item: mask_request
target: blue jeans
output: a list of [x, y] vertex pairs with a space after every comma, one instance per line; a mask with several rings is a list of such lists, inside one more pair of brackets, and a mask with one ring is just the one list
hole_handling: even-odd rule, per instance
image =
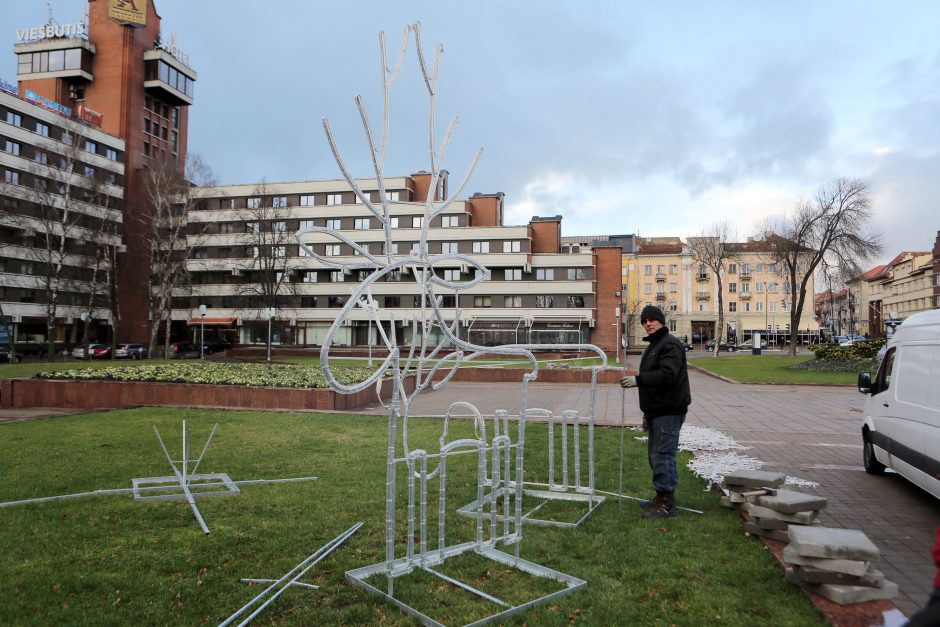
[[678, 484], [678, 476], [676, 464], [680, 430], [687, 415], [680, 415], [667, 415], [659, 416], [647, 420], [648, 426], [648, 456], [649, 464], [653, 472], [653, 485], [657, 492], [674, 492]]

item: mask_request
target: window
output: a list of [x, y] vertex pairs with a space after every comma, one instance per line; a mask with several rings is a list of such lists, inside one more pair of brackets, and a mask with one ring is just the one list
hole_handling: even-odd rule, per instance
[[584, 308], [584, 296], [567, 296], [567, 308]]
[[758, 263], [757, 265], [756, 263], [756, 272], [758, 273], [762, 273], [764, 270], [764, 266], [762, 263]]
[[317, 283], [317, 271], [313, 270], [302, 271], [301, 280], [304, 283]]
[[84, 165], [83, 172], [84, 172], [84, 176], [88, 178], [94, 178], [95, 174], [95, 168], [92, 166], [88, 165]]
[[[366, 243], [367, 244], [361, 244], [359, 245], [362, 250], [366, 253], [370, 253], [370, 244]], [[354, 249], [354, 254], [357, 255], [362, 255], [363, 253], [358, 250]]]
[[549, 281], [554, 279], [554, 269], [550, 268], [537, 268], [536, 271], [536, 280], [543, 281]]
[[72, 144], [73, 140], [73, 135], [69, 131], [63, 130], [60, 138], [61, 142], [65, 144]]
[[776, 273], [778, 272], [776, 263], [772, 263], [768, 265], [768, 272], [772, 273]]
[[250, 209], [257, 209], [261, 207], [261, 197], [251, 197], [247, 199], [246, 207]]
[[397, 217], [391, 217], [390, 220], [390, 228], [399, 228], [400, 219]]
[[737, 284], [733, 282], [728, 284], [728, 290], [729, 294], [732, 294], [737, 292]]
[[299, 220], [299, 229], [302, 230], [310, 229], [314, 227], [314, 220], [310, 219], [306, 220]]
[[45, 137], [49, 137], [50, 133], [50, 128], [47, 124], [36, 121], [36, 133], [40, 135]]
[[337, 218], [326, 219], [326, 228], [334, 230], [341, 230], [341, 219]]
[[44, 164], [48, 164], [48, 154], [42, 151], [37, 150], [34, 154], [34, 159], [37, 163]]
[[669, 288], [670, 293], [675, 294], [677, 293], [677, 283], [673, 282], [669, 284], [670, 290]]
[[749, 293], [750, 291], [750, 284], [745, 282], [746, 283], [742, 283], [741, 288], [741, 292], [744, 293]]
[[22, 115], [18, 114], [11, 111], [7, 111], [6, 116], [6, 123], [17, 126], [22, 126]]
[[472, 253], [490, 253], [490, 242], [486, 241], [476, 241], [472, 243]]
[[733, 313], [737, 312], [737, 303], [736, 301], [732, 301], [728, 303], [728, 312]]
[[673, 311], [674, 312], [678, 310], [677, 304], [673, 302], [669, 304], [669, 311]]
[[400, 268], [395, 269], [391, 270], [386, 275], [386, 282], [398, 282], [402, 281], [402, 272]]
[[273, 246], [271, 249], [273, 259], [274, 258], [283, 258], [287, 256], [286, 250], [286, 246]]
[[208, 259], [208, 251], [205, 249], [198, 249], [193, 252], [193, 259]]
[[354, 222], [354, 228], [357, 230], [368, 230], [370, 227], [370, 218], [356, 218]]
[[384, 303], [385, 308], [397, 308], [401, 307], [401, 296], [385, 296]]
[[301, 308], [316, 308], [316, 296], [301, 296]]
[[757, 283], [756, 286], [756, 292], [759, 293], [763, 293], [764, 289], [764, 284], [762, 283]]
[[12, 170], [7, 169], [4, 173], [4, 181], [9, 184], [19, 185], [19, 172]]
[[478, 308], [491, 307], [491, 296], [474, 296], [473, 302], [473, 306]]
[[451, 216], [443, 216], [442, 219], [441, 226], [445, 228], [455, 227], [459, 227], [459, 216], [455, 215]]
[[389, 201], [400, 201], [400, 191], [386, 191], [386, 199]]
[[230, 198], [222, 198], [218, 200], [219, 205], [219, 209], [225, 210], [226, 209], [234, 209], [234, 199]]
[[330, 282], [335, 283], [345, 282], [345, 273], [341, 270], [330, 271]]
[[298, 247], [298, 257], [309, 257], [314, 256], [310, 249], [308, 245], [300, 244]]
[[341, 252], [341, 244], [326, 244], [325, 247], [325, 256], [340, 256]]
[[219, 228], [219, 232], [222, 234], [230, 234], [235, 232], [236, 227], [235, 223], [220, 223]]
[[652, 265], [646, 264], [648, 265], [644, 265], [644, 275], [649, 276], [653, 275], [652, 274]]
[[672, 275], [676, 275], [677, 273], [677, 265], [672, 263], [669, 267], [669, 274]]
[[456, 307], [456, 299], [454, 295], [442, 295], [437, 297], [439, 307], [447, 308], [451, 308]]
[[458, 254], [458, 242], [441, 242], [441, 254]]
[[759, 312], [763, 312], [763, 307], [764, 303], [760, 301], [759, 300], [756, 304], [755, 311], [761, 313]]
[[16, 142], [9, 140], [4, 140], [4, 152], [6, 152], [15, 155], [20, 155], [20, 144]]
[[517, 240], [513, 241], [503, 241], [503, 252], [506, 253], [521, 252], [521, 242]]
[[244, 253], [246, 257], [250, 257], [257, 258], [259, 255], [259, 248], [254, 246], [247, 246]]
[[552, 308], [554, 305], [554, 300], [553, 296], [547, 295], [536, 295], [536, 308]]
[[329, 296], [328, 299], [328, 306], [331, 307], [336, 308], [344, 306], [345, 302], [345, 298], [342, 296]]
[[117, 161], [117, 151], [114, 149], [110, 148], [106, 148], [106, 158], [109, 160], [113, 161]]
[[245, 222], [245, 233], [260, 233], [260, 222]]
[[412, 217], [412, 228], [421, 228], [423, 223], [423, 218], [422, 216], [418, 216], [416, 217]]
[[445, 269], [443, 272], [443, 276], [444, 280], [452, 282], [460, 280], [460, 269]]
[[314, 206], [314, 195], [301, 195], [300, 198], [300, 206]]
[[338, 205], [342, 204], [342, 195], [338, 193], [326, 194], [326, 205]]
[[743, 311], [745, 312], [749, 312], [750, 310], [750, 303], [748, 302], [744, 302], [743, 305]]
[[567, 276], [568, 280], [585, 280], [586, 274], [583, 268], [569, 268], [567, 271]]
[[93, 153], [97, 153], [97, 147], [98, 149], [97, 143], [91, 140], [86, 139], [84, 143], [83, 149], [88, 152]]
[[652, 292], [652, 284], [648, 283], [647, 283], [645, 284], [644, 285], [644, 294], [651, 294]]
[[288, 206], [287, 197], [284, 196], [272, 197], [272, 207], [277, 208], [285, 208]]
[[399, 252], [399, 245], [396, 241], [396, 243], [391, 243], [390, 248], [386, 244], [386, 254], [398, 254]]
[[232, 249], [229, 247], [219, 247], [217, 253], [217, 258], [230, 258], [232, 255]]
[[285, 232], [287, 229], [287, 223], [284, 221], [277, 221], [272, 223], [272, 231], [277, 232]]
[[504, 296], [504, 307], [511, 308], [522, 308], [522, 296], [518, 295], [513, 295], [511, 296]]
[[772, 300], [769, 304], [769, 311], [774, 314], [777, 310], [777, 302]]
[[509, 281], [522, 281], [522, 269], [506, 269], [504, 272], [504, 280]]

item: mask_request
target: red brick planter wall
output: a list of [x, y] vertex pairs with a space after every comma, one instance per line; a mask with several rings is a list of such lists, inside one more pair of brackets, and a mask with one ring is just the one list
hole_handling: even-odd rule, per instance
[[[374, 386], [357, 394], [340, 394], [328, 389], [270, 388], [255, 388], [235, 386], [132, 382], [58, 380], [35, 379], [5, 379], [0, 388], [0, 406], [15, 408], [40, 407], [54, 407], [84, 409], [114, 409], [141, 406], [184, 406], [259, 409], [312, 410], [350, 410], [374, 403], [376, 399]], [[382, 398], [387, 400], [391, 394], [391, 385], [383, 385]], [[414, 379], [410, 376], [405, 382], [406, 391], [414, 390]]]

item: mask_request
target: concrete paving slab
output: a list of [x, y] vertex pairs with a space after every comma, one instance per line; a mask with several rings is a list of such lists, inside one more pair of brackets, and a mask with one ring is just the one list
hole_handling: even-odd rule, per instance
[[898, 594], [898, 585], [889, 581], [885, 581], [883, 587], [875, 588], [859, 586], [847, 586], [831, 584], [813, 584], [801, 580], [791, 568], [787, 568], [785, 578], [789, 582], [841, 605], [853, 604], [868, 601], [891, 599]]
[[816, 558], [803, 556], [798, 553], [794, 547], [789, 545], [783, 549], [783, 558], [788, 564], [811, 566], [818, 569], [858, 576], [864, 575], [869, 569], [871, 562], [867, 561], [838, 559]]
[[746, 491], [738, 488], [749, 488], [753, 489], [765, 487], [771, 487], [773, 488], [781, 486], [785, 483], [786, 475], [782, 473], [757, 470], [741, 470], [725, 475], [722, 487], [733, 490], [740, 491]]
[[774, 495], [770, 495], [755, 497], [754, 504], [785, 513], [794, 513], [806, 511], [821, 510], [825, 508], [828, 502], [826, 498], [793, 490], [785, 489], [778, 489]]
[[789, 513], [780, 512], [776, 510], [749, 503], [745, 503], [735, 505], [738, 509], [749, 512], [753, 516], [795, 523], [800, 526], [809, 525], [817, 518], [818, 512], [816, 511]]
[[782, 542], [788, 542], [789, 538], [786, 530], [763, 529], [752, 521], [743, 522], [743, 529], [750, 534], [757, 536], [765, 537]]
[[877, 546], [860, 530], [821, 527], [795, 527], [790, 530], [790, 545], [798, 555], [809, 557], [869, 561], [876, 560], [881, 556]]
[[868, 570], [861, 576], [850, 575], [816, 568], [809, 566], [794, 565], [793, 569], [799, 578], [809, 583], [824, 584], [831, 584], [872, 587], [882, 587], [885, 580], [883, 573], [870, 565]]

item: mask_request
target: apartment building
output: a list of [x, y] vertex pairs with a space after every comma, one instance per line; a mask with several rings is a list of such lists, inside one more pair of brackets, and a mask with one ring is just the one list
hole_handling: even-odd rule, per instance
[[[319, 346], [352, 291], [370, 272], [336, 270], [305, 253], [294, 233], [313, 226], [331, 230], [302, 234], [303, 241], [319, 256], [353, 263], [359, 251], [331, 235], [337, 232], [370, 254], [391, 254], [395, 259], [409, 258], [419, 250], [425, 201], [430, 193], [437, 199], [447, 198], [447, 177], [442, 177], [439, 189], [429, 190], [431, 175], [420, 171], [410, 176], [385, 179], [391, 218], [392, 250], [385, 250], [385, 231], [344, 180], [199, 187], [194, 210], [189, 214], [189, 284], [177, 289], [172, 316], [176, 325], [209, 326], [242, 344], [265, 343], [270, 312], [275, 342], [286, 345]], [[616, 316], [620, 287], [621, 249], [617, 246], [598, 245], [587, 252], [562, 252], [561, 216], [533, 217], [527, 225], [503, 225], [503, 194], [479, 194], [454, 202], [428, 226], [428, 254], [462, 253], [479, 260], [491, 273], [490, 280], [458, 294], [440, 294], [440, 304], [465, 338], [485, 346], [513, 342], [554, 344], [590, 342], [613, 351], [618, 335]], [[410, 271], [392, 273], [372, 288], [381, 326], [400, 341], [411, 339], [413, 317], [421, 315], [422, 295]], [[346, 346], [380, 345], [368, 312], [357, 309], [334, 342]], [[473, 269], [457, 259], [435, 268], [445, 280], [468, 280]], [[358, 180], [356, 184], [378, 203], [378, 187], [375, 180]]]
[[81, 317], [106, 328], [94, 330], [91, 337], [106, 336], [111, 319], [108, 290], [115, 253], [123, 249], [121, 232], [124, 221], [125, 142], [82, 120], [73, 108], [0, 80], [0, 204], [0, 343], [16, 342], [19, 352], [40, 354], [50, 342], [73, 342], [77, 333], [83, 333]]
[[[657, 305], [663, 309], [669, 329], [672, 333], [693, 343], [702, 343], [718, 335], [718, 285], [715, 275], [706, 265], [696, 261], [689, 244], [676, 237], [638, 238], [638, 253], [626, 265], [634, 263], [636, 271], [629, 276], [636, 282], [635, 290], [625, 290], [629, 294], [636, 293], [637, 298], [624, 304], [628, 311], [637, 312], [647, 305]], [[769, 248], [761, 241], [750, 238], [745, 242], [726, 244], [728, 252], [721, 276], [725, 327], [720, 336], [739, 342], [747, 341], [758, 331], [772, 345], [784, 344], [790, 336], [790, 287], [782, 268], [772, 260]], [[809, 297], [803, 311], [798, 336], [801, 342], [817, 341], [819, 334], [819, 327], [813, 315], [813, 282], [811, 278], [808, 288]], [[645, 333], [634, 315], [627, 336], [640, 339]]]
[[890, 328], [895, 326], [914, 313], [940, 307], [940, 281], [938, 273], [940, 254], [940, 232], [932, 251], [902, 251], [886, 264], [877, 266], [847, 282], [849, 301], [846, 305], [852, 312], [856, 293], [858, 298], [859, 332], [875, 338], [884, 337]]
[[149, 200], [145, 191], [146, 169], [156, 160], [172, 161], [182, 174], [186, 158], [188, 127], [188, 107], [193, 104], [196, 75], [185, 50], [163, 32], [155, 1], [133, 3], [122, 0], [90, 0], [75, 6], [87, 6], [87, 14], [75, 16], [71, 24], [15, 24], [19, 38], [16, 44], [18, 93], [82, 120], [123, 141], [125, 218], [121, 224], [124, 247], [117, 267], [119, 290], [119, 340], [142, 341], [148, 337], [150, 325], [148, 317], [150, 255], [148, 212]]

